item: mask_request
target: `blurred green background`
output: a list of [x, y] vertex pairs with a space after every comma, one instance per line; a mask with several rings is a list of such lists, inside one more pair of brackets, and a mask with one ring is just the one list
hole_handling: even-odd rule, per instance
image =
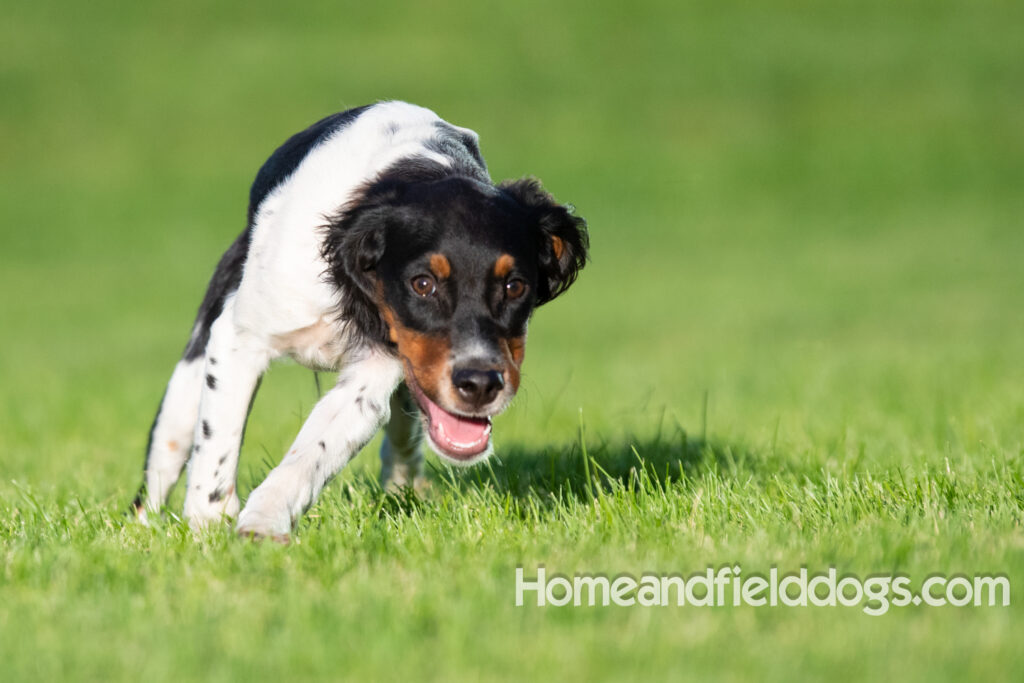
[[[536, 174], [559, 199], [573, 203], [590, 224], [593, 260], [569, 294], [536, 313], [520, 399], [497, 427], [498, 450], [558, 447], [575, 441], [581, 414], [594, 441], [649, 443], [675, 429], [773, 459], [770, 467], [839, 473], [1007, 466], [1019, 473], [1024, 446], [1024, 6], [1019, 2], [514, 2], [145, 2], [9, 0], [0, 27], [0, 499], [13, 521], [25, 486], [43, 501], [76, 495], [110, 511], [128, 501], [139, 479], [147, 429], [213, 267], [244, 224], [248, 186], [262, 161], [286, 137], [328, 113], [382, 99], [408, 99], [478, 133], [494, 179]], [[271, 372], [257, 401], [242, 458], [243, 493], [286, 448], [316, 396], [309, 373], [286, 365]], [[983, 567], [963, 566], [979, 549], [961, 538], [949, 570], [1022, 571], [1020, 509]], [[984, 622], [996, 672], [1006, 672], [1009, 631], [1003, 618]], [[794, 618], [779, 651], [796, 656], [816, 630]], [[729, 653], [729, 631], [715, 631], [717, 652]], [[1001, 480], [1020, 501], [1020, 477]], [[367, 453], [354, 471], [376, 471]], [[4, 550], [12, 557], [26, 549], [11, 540]], [[19, 585], [8, 575], [0, 584], [14, 595]], [[958, 632], [947, 617], [938, 634]]]

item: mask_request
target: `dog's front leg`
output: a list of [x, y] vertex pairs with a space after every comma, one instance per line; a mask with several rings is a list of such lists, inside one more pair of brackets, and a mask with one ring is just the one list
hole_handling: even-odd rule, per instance
[[238, 520], [239, 535], [267, 537], [283, 540], [287, 538], [300, 515], [312, 504], [323, 487], [372, 437], [389, 416], [389, 398], [402, 377], [401, 363], [395, 359], [377, 352], [368, 352], [363, 357], [351, 361], [339, 375], [337, 383], [315, 406], [284, 459], [251, 494]]
[[391, 397], [391, 414], [380, 449], [381, 469], [380, 482], [386, 490], [399, 491], [410, 486], [421, 492], [427, 484], [423, 474], [423, 431], [419, 411], [406, 385], [402, 383]]

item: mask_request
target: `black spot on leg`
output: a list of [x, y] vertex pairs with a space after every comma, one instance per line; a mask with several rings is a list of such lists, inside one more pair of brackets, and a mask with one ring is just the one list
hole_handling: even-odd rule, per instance
[[203, 420], [201, 425], [204, 438], [208, 439], [211, 438], [212, 432], [211, 428], [207, 420]]
[[223, 465], [225, 463], [228, 456], [226, 453], [219, 458], [218, 463], [219, 465]]
[[200, 451], [200, 446], [199, 444], [195, 444], [192, 449], [193, 451], [193, 453], [199, 453]]
[[223, 499], [223, 493], [219, 487], [209, 494], [208, 499], [209, 503], [214, 503], [218, 502]]
[[208, 361], [211, 366], [216, 365], [217, 363], [217, 359], [213, 357], [209, 357]]
[[216, 377], [211, 374], [206, 374], [206, 383], [208, 387], [212, 390], [216, 390], [217, 381]]
[[324, 441], [320, 441], [319, 444], [321, 450], [326, 451], [326, 446]]
[[367, 415], [373, 415], [381, 412], [381, 405], [371, 399], [367, 399], [361, 391], [357, 396], [355, 400], [355, 404], [362, 414]]

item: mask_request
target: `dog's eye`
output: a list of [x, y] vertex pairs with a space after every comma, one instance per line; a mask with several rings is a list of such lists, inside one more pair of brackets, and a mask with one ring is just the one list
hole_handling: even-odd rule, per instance
[[521, 297], [525, 293], [526, 285], [523, 280], [516, 278], [508, 281], [505, 285], [505, 290], [507, 298], [514, 299]]
[[422, 297], [428, 297], [434, 295], [437, 290], [436, 281], [431, 275], [421, 274], [413, 278], [410, 282], [412, 288], [415, 293]]

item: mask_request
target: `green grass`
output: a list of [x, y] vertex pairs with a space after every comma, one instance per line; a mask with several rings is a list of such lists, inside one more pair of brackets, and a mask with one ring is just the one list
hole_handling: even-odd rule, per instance
[[[373, 3], [93, 3], [15, 2], [0, 25], [0, 669], [5, 680], [664, 679], [1020, 679], [1024, 544], [1024, 9], [1013, 2], [516, 3], [452, 3], [403, 8]], [[496, 424], [497, 457], [486, 467], [451, 473], [432, 460], [432, 491], [423, 501], [384, 496], [376, 487], [375, 443], [325, 491], [288, 546], [242, 542], [223, 527], [195, 538], [173, 514], [147, 529], [121, 516], [139, 481], [146, 431], [214, 263], [242, 226], [248, 184], [262, 160], [284, 137], [328, 112], [383, 98], [412, 100], [477, 130], [495, 178], [534, 174], [590, 221], [593, 259], [571, 291], [535, 315], [520, 398]], [[1006, 574], [1013, 589], [1011, 607], [906, 607], [872, 618], [856, 608], [515, 608], [515, 569], [597, 573], [693, 572], [734, 562], [746, 573], [836, 567], [839, 573]], [[287, 364], [271, 370], [257, 400], [243, 450], [240, 487], [245, 495], [283, 453], [317, 396], [310, 373]]]

